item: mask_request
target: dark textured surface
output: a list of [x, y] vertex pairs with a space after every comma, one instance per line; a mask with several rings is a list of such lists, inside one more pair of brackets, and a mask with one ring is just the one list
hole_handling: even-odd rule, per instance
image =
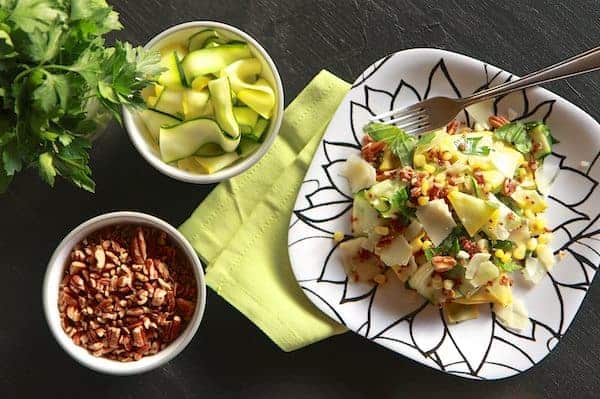
[[[104, 376], [85, 369], [69, 358], [52, 339], [43, 317], [41, 305], [41, 285], [46, 262], [57, 243], [70, 229], [91, 216], [114, 210], [137, 210], [157, 215], [178, 226], [211, 189], [177, 182], [155, 172], [133, 149], [123, 129], [113, 124], [94, 147], [93, 162], [98, 189], [95, 195], [84, 193], [60, 181], [52, 191], [31, 173], [18, 179], [7, 195], [0, 197], [0, 263], [2, 267], [0, 337], [0, 397], [99, 398], [216, 398], [243, 397], [290, 398], [435, 397], [484, 397], [495, 398], [598, 397], [600, 389], [600, 287], [594, 283], [575, 321], [557, 348], [539, 365], [520, 376], [497, 382], [471, 382], [426, 368], [352, 334], [336, 337], [292, 353], [283, 353], [251, 323], [214, 293], [209, 292], [206, 316], [193, 342], [179, 357], [161, 369], [140, 376], [121, 378]], [[599, 44], [600, 40], [600, 9], [598, 1], [401, 1], [365, 0], [311, 1], [173, 0], [113, 1], [126, 28], [115, 37], [143, 44], [155, 34], [176, 23], [193, 20], [217, 20], [236, 25], [261, 41], [276, 61], [283, 79], [288, 103], [320, 68], [326, 68], [347, 80], [353, 80], [366, 66], [388, 53], [409, 47], [437, 47], [464, 53], [519, 74], [530, 71]], [[600, 81], [598, 73], [547, 86], [599, 119], [597, 106]]]

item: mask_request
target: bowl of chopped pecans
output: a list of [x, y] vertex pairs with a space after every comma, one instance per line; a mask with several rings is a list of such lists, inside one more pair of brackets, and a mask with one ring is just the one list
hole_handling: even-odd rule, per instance
[[49, 261], [43, 286], [43, 298], [45, 315], [51, 331], [64, 350], [82, 365], [103, 373], [121, 375], [138, 374], [157, 368], [177, 356], [190, 342], [198, 328], [203, 315], [206, 298], [206, 290], [202, 265], [190, 244], [176, 229], [161, 219], [137, 212], [115, 212], [98, 216], [81, 224], [62, 240]]

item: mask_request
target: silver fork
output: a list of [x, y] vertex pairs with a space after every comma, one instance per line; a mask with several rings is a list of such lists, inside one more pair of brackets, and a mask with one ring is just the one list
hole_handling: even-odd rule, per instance
[[[522, 89], [548, 82], [600, 69], [600, 47], [596, 47], [585, 52], [527, 75], [519, 79], [502, 84], [479, 92], [464, 98], [433, 97], [402, 109], [397, 109], [371, 117], [371, 121], [375, 121], [391, 125], [396, 125], [410, 134], [418, 134], [442, 128], [452, 121], [460, 111], [472, 104]], [[383, 120], [390, 117], [390, 120]]]

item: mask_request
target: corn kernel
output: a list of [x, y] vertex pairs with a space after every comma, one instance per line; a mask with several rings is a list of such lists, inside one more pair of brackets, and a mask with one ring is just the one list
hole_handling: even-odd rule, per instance
[[533, 232], [539, 233], [543, 233], [545, 230], [546, 225], [546, 221], [542, 218], [541, 217], [537, 217], [533, 222], [532, 227]]
[[385, 226], [377, 226], [374, 228], [374, 232], [380, 235], [385, 236], [389, 234], [389, 228]]
[[487, 192], [488, 192], [492, 191], [492, 187], [491, 184], [488, 183], [484, 183], [483, 188], [484, 191]]
[[426, 162], [426, 160], [425, 155], [421, 154], [416, 154], [414, 157], [413, 162], [415, 167], [420, 168], [425, 166]]
[[433, 243], [429, 240], [425, 240], [422, 244], [422, 248], [424, 249], [428, 249], [432, 247], [433, 245]]
[[506, 263], [511, 261], [512, 259], [512, 254], [511, 252], [507, 252], [500, 258], [502, 262]]
[[340, 231], [336, 231], [333, 236], [333, 240], [336, 242], [338, 242], [342, 241], [344, 237], [344, 233]]
[[431, 187], [431, 186], [430, 182], [426, 179], [424, 179], [421, 184], [421, 192], [425, 194], [428, 192]]
[[449, 279], [445, 279], [447, 280], [443, 280], [443, 286], [444, 290], [448, 290], [447, 291], [451, 290], [454, 286], [454, 281]]
[[518, 260], [522, 260], [525, 258], [526, 246], [522, 244], [520, 244], [513, 250], [512, 254], [514, 258]]
[[442, 154], [442, 159], [446, 161], [448, 161], [452, 159], [452, 154], [448, 151], [444, 151]]
[[527, 176], [527, 172], [526, 169], [521, 167], [521, 168], [518, 169], [518, 173], [519, 177], [524, 178]]
[[532, 251], [533, 251], [537, 248], [538, 244], [538, 242], [536, 238], [533, 237], [527, 240], [526, 246], [527, 250]]
[[424, 244], [421, 240], [421, 237], [416, 237], [418, 238], [413, 239], [410, 244], [412, 252], [413, 253], [419, 252], [423, 247], [423, 243]]
[[525, 217], [528, 219], [534, 219], [535, 217], [535, 215], [531, 209], [526, 209], [524, 213]]
[[436, 170], [435, 166], [430, 164], [426, 164], [423, 168], [425, 171], [431, 174], [435, 173]]
[[543, 233], [537, 238], [538, 240], [538, 244], [549, 244], [552, 239], [552, 233]]
[[504, 257], [505, 255], [504, 251], [501, 249], [496, 249], [494, 255], [499, 258], [500, 258], [500, 259]]
[[446, 177], [444, 173], [439, 173], [441, 174], [437, 174], [434, 178], [434, 181], [437, 183], [445, 183], [446, 179]]
[[417, 200], [418, 205], [422, 206], [426, 205], [429, 201], [429, 197], [427, 196], [419, 196]]

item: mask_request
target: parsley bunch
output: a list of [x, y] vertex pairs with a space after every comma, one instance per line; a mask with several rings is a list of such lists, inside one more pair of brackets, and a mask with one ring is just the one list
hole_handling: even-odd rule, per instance
[[121, 123], [120, 106], [144, 107], [141, 92], [161, 71], [159, 54], [132, 47], [129, 43], [116, 42], [115, 47], [106, 47], [103, 37], [108, 32], [122, 29], [117, 13], [103, 0], [0, 0], [0, 192], [5, 191], [15, 175], [25, 167], [37, 168], [42, 179], [53, 187], [57, 174], [86, 190], [93, 192], [95, 188], [89, 165], [90, 136], [98, 127], [98, 109], [104, 108]]

